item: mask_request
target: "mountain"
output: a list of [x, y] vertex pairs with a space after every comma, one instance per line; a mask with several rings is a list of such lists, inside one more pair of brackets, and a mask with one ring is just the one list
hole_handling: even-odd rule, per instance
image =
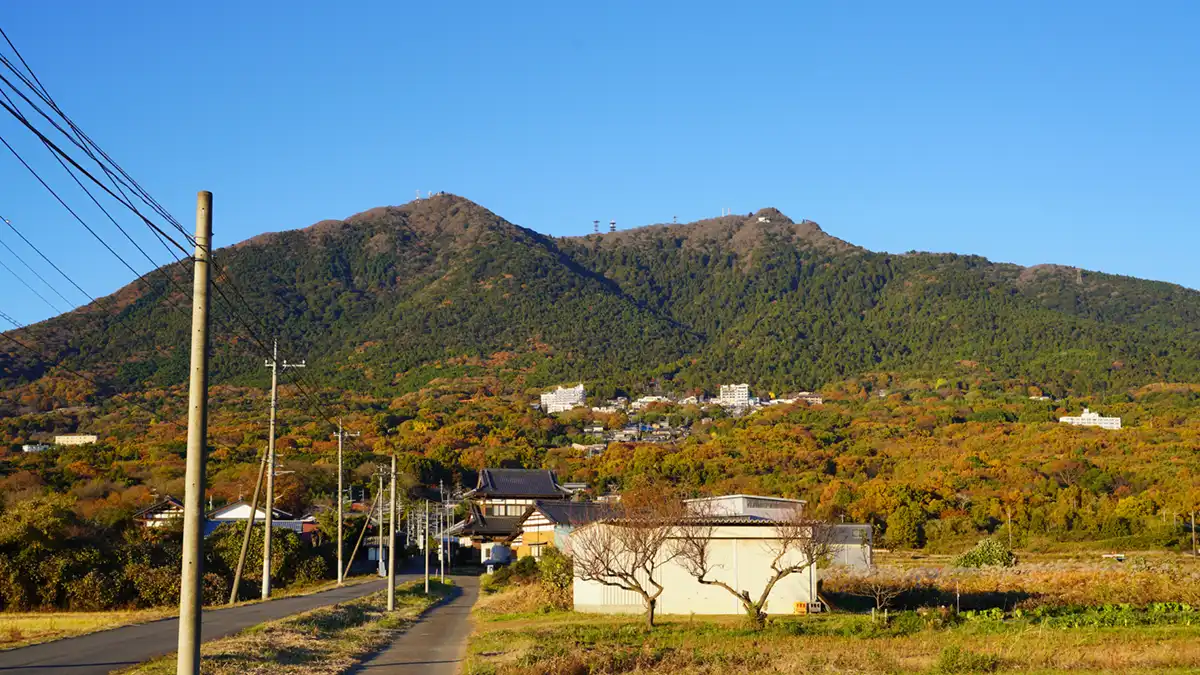
[[[1057, 392], [1093, 392], [1160, 381], [1200, 381], [1200, 293], [1180, 286], [1055, 266], [1022, 267], [964, 255], [920, 253], [894, 255], [872, 252], [840, 240], [810, 221], [795, 222], [777, 210], [573, 238], [554, 238], [511, 224], [483, 207], [454, 195], [440, 195], [396, 207], [385, 207], [291, 231], [265, 234], [216, 252], [212, 367], [216, 383], [261, 380], [261, 346], [276, 334], [288, 359], [305, 358], [323, 383], [378, 393], [409, 390], [434, 378], [490, 372], [529, 387], [584, 379], [602, 391], [642, 388], [651, 380], [678, 390], [715, 387], [722, 382], [746, 381], [765, 391], [811, 388], [852, 375], [873, 372], [1009, 379]], [[113, 391], [173, 385], [187, 377], [190, 271], [177, 263], [92, 305], [11, 334], [72, 370], [88, 373]], [[0, 384], [14, 392], [47, 392], [68, 376], [6, 342], [0, 343]]]

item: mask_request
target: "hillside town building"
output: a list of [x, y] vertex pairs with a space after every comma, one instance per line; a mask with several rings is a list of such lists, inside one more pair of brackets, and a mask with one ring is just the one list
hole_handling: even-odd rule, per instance
[[88, 434], [68, 434], [64, 435], [56, 436], [54, 441], [56, 445], [65, 446], [76, 446], [92, 444], [97, 442], [98, 438], [96, 435]]
[[559, 387], [551, 392], [543, 393], [540, 398], [542, 409], [547, 413], [551, 414], [565, 412], [585, 405], [586, 394], [584, 386], [582, 382], [574, 387]]
[[1080, 416], [1069, 416], [1059, 418], [1059, 422], [1077, 426], [1090, 426], [1116, 430], [1121, 429], [1121, 418], [1117, 417], [1104, 417], [1085, 408]]
[[749, 384], [735, 384], [733, 385], [721, 385], [718, 396], [715, 400], [716, 403], [724, 407], [747, 407], [751, 404]]

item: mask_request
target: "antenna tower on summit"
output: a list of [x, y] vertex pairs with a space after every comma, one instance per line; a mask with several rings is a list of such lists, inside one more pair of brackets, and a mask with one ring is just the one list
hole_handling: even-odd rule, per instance
[[614, 220], [610, 220], [610, 233], [615, 233], [616, 231], [616, 221]]
[[598, 219], [593, 221], [594, 229], [594, 234], [599, 234], [599, 223]]

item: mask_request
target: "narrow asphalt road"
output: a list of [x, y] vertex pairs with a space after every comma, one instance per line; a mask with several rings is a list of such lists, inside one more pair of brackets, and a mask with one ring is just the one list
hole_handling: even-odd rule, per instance
[[[179, 624], [175, 617], [142, 624], [123, 627], [71, 638], [0, 652], [0, 672], [4, 675], [62, 673], [73, 675], [100, 675], [176, 651]], [[205, 641], [225, 636], [260, 623], [281, 618], [320, 607], [354, 599], [385, 588], [383, 579], [308, 595], [285, 598], [232, 608], [207, 610], [203, 613], [202, 636]], [[397, 575], [398, 582], [412, 580], [416, 575]]]
[[391, 646], [371, 657], [349, 672], [358, 675], [454, 675], [459, 672], [466, 650], [467, 639], [471, 631], [470, 611], [474, 604], [479, 590], [479, 578], [475, 576], [454, 576], [453, 580], [461, 592], [446, 602], [430, 610], [415, 624], [410, 627], [395, 640]]

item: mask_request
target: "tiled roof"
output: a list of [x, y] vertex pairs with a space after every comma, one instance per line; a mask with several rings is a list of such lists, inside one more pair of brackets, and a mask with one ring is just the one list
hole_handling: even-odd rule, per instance
[[523, 517], [519, 516], [484, 516], [477, 506], [472, 503], [468, 516], [462, 524], [461, 531], [464, 535], [497, 536], [508, 536], [517, 533]]
[[563, 499], [568, 495], [567, 491], [559, 485], [553, 472], [549, 470], [511, 469], [484, 469], [480, 472], [478, 486], [467, 496], [474, 497], [495, 497]]

